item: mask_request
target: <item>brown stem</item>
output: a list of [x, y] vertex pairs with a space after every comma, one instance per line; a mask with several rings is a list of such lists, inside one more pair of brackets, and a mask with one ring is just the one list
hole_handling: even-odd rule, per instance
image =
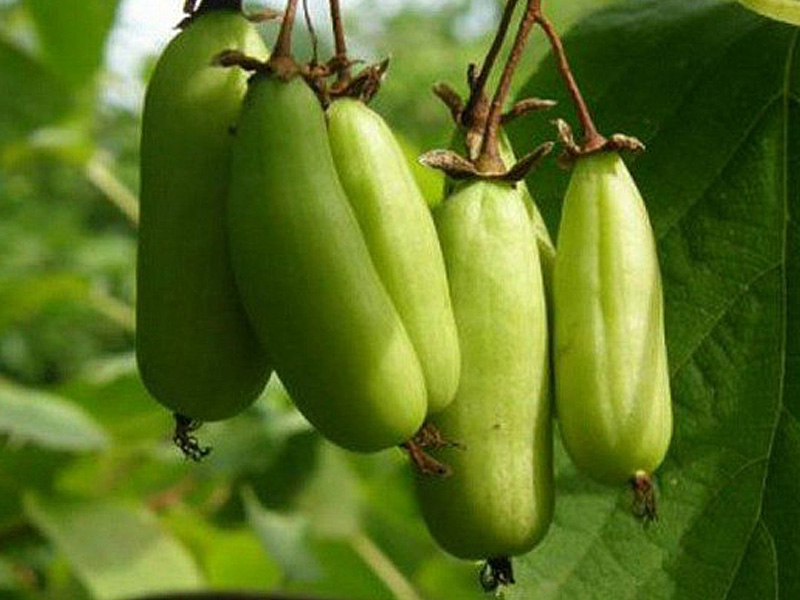
[[464, 119], [469, 122], [462, 123], [467, 126], [471, 126], [476, 113], [479, 109], [478, 105], [485, 100], [485, 96], [484, 92], [489, 76], [506, 37], [513, 14], [519, 0], [508, 0], [504, 9], [495, 37], [489, 50], [484, 60], [479, 73], [472, 86], [467, 104], [462, 114]]
[[339, 0], [330, 0], [329, 5], [335, 43], [335, 57], [339, 65], [337, 73], [337, 78], [340, 83], [349, 81], [351, 74], [350, 65], [347, 56], [347, 46]]
[[303, 11], [306, 27], [311, 41], [312, 49], [312, 64], [318, 64], [318, 39], [313, 24], [308, 6], [308, 0], [303, 0]]
[[498, 143], [498, 132], [501, 122], [503, 111], [503, 106], [509, 94], [511, 82], [536, 19], [535, 14], [536, 0], [528, 0], [526, 11], [520, 24], [512, 48], [505, 65], [492, 102], [488, 118], [479, 163], [479, 168], [491, 170], [503, 170], [503, 164], [499, 154]]
[[291, 57], [292, 34], [297, 10], [298, 0], [288, 0], [281, 28], [272, 53], [272, 59]]
[[598, 131], [592, 119], [588, 108], [570, 68], [562, 42], [549, 19], [542, 13], [541, 0], [533, 0], [533, 7], [535, 20], [547, 37], [557, 59], [559, 71], [571, 96], [583, 130], [583, 151], [590, 151], [600, 148], [605, 144], [606, 140]]

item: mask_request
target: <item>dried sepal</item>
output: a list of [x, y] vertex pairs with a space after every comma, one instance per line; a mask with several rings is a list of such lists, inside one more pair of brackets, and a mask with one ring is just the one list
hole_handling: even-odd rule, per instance
[[501, 124], [505, 125], [517, 118], [536, 111], [547, 110], [555, 106], [557, 102], [549, 99], [531, 98], [526, 98], [515, 103], [510, 110], [504, 113], [501, 118]]
[[453, 179], [460, 180], [476, 177], [480, 175], [475, 166], [471, 161], [450, 150], [441, 149], [437, 149], [425, 153], [418, 158], [419, 162], [425, 166], [443, 171], [447, 175]]
[[502, 178], [505, 181], [512, 182], [516, 182], [525, 178], [530, 171], [540, 163], [542, 159], [550, 153], [555, 145], [554, 142], [548, 141], [540, 145], [517, 161], [507, 172]]
[[267, 63], [246, 54], [238, 50], [229, 49], [222, 52], [215, 56], [212, 60], [212, 65], [223, 67], [239, 67], [247, 71], [259, 72], [266, 69]]
[[644, 151], [646, 149], [644, 143], [636, 137], [618, 133], [609, 137], [604, 149], [616, 151], [626, 150], [636, 153]]
[[384, 77], [389, 67], [390, 59], [386, 57], [383, 61], [367, 66], [349, 81], [346, 86], [338, 95], [356, 98], [366, 103], [370, 101], [379, 90]]
[[567, 122], [558, 118], [554, 123], [558, 130], [558, 138], [564, 149], [558, 159], [559, 165], [563, 168], [571, 168], [578, 158], [601, 152], [616, 152], [624, 150], [638, 153], [644, 150], [645, 146], [638, 138], [618, 133], [606, 138], [602, 137], [589, 147], [580, 145], [576, 142], [571, 128]]
[[466, 106], [462, 97], [448, 83], [440, 82], [433, 86], [432, 91], [448, 108], [455, 123], [460, 124], [463, 112]]
[[524, 179], [530, 171], [547, 155], [553, 150], [554, 143], [549, 141], [540, 145], [514, 164], [510, 169], [494, 170], [482, 170], [472, 161], [450, 150], [438, 149], [427, 152], [420, 156], [419, 162], [425, 166], [443, 171], [449, 177], [456, 180], [478, 179], [503, 181], [513, 183]]
[[261, 23], [276, 20], [281, 20], [283, 17], [283, 12], [272, 9], [265, 8], [263, 9], [252, 12], [246, 14], [246, 18], [253, 23]]

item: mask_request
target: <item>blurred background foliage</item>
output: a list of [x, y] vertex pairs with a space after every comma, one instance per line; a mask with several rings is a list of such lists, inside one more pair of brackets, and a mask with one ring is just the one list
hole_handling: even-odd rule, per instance
[[[295, 411], [276, 380], [252, 409], [227, 422], [202, 428], [201, 439], [215, 450], [201, 465], [187, 462], [171, 444], [171, 416], [147, 396], [137, 376], [132, 350], [139, 120], [143, 85], [155, 57], [133, 55], [114, 45], [143, 33], [126, 30], [121, 15], [148, 0], [0, 0], [0, 599], [69, 600], [129, 598], [161, 590], [241, 589], [301, 592], [326, 598], [422, 600], [479, 598], [475, 566], [453, 560], [437, 549], [421, 524], [409, 490], [410, 469], [399, 450], [359, 457], [325, 444]], [[445, 145], [450, 131], [447, 113], [429, 91], [433, 83], [444, 79], [463, 89], [466, 64], [481, 59], [500, 7], [496, 0], [399, 1], [344, 1], [354, 49], [368, 59], [392, 56], [392, 68], [376, 104], [405, 142], [410, 158], [425, 149]], [[608, 3], [598, 0], [563, 0], [552, 5], [552, 15], [562, 30], [582, 14]], [[541, 42], [528, 55], [518, 81], [525, 80], [544, 52]], [[324, 47], [328, 47], [323, 2], [311, 2]], [[420, 170], [421, 181], [430, 197], [439, 194], [439, 178]], [[171, 35], [172, 23], [161, 23], [161, 47]], [[263, 34], [271, 42], [277, 28], [267, 23]], [[169, 0], [177, 21], [182, 0]], [[300, 53], [308, 51], [307, 37], [301, 36]]]

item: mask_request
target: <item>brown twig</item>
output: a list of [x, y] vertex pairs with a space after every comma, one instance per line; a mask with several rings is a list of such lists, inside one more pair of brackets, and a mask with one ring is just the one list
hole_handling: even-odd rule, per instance
[[308, 0], [303, 0], [302, 4], [303, 6], [303, 13], [306, 26], [311, 41], [312, 49], [312, 65], [318, 65], [318, 39], [311, 17], [308, 5]]
[[590, 152], [601, 148], [606, 144], [606, 140], [598, 131], [590, 114], [589, 110], [572, 72], [561, 40], [550, 21], [543, 13], [541, 6], [542, 0], [533, 0], [533, 14], [536, 24], [543, 30], [549, 41], [558, 63], [558, 69], [572, 98], [579, 119], [583, 130], [583, 137], [582, 152]]
[[337, 79], [340, 84], [345, 84], [349, 81], [351, 76], [350, 63], [347, 57], [347, 48], [346, 39], [339, 0], [330, 0], [329, 5], [335, 43], [335, 59], [338, 66], [337, 73]]
[[527, 98], [517, 101], [509, 110], [502, 114], [501, 119], [501, 124], [506, 124], [517, 118], [536, 111], [547, 110], [555, 106], [556, 102], [548, 99], [532, 98]]
[[[485, 89], [490, 74], [505, 40], [518, 0], [508, 0], [504, 9], [501, 20], [491, 46], [485, 57], [478, 76], [474, 76], [474, 65], [470, 65], [470, 94], [465, 108], [462, 113], [464, 119], [473, 120], [481, 110], [479, 105], [486, 102]], [[465, 126], [470, 127], [473, 122], [464, 122]]]
[[271, 60], [291, 58], [292, 40], [293, 29], [297, 10], [298, 0], [288, 0], [280, 31], [273, 50]]
[[490, 171], [504, 170], [504, 166], [499, 154], [498, 139], [498, 133], [503, 113], [503, 106], [509, 94], [511, 82], [536, 19], [535, 12], [537, 0], [528, 0], [527, 8], [518, 28], [512, 48], [505, 65], [493, 99], [487, 121], [481, 152], [478, 158], [478, 167], [482, 170]]

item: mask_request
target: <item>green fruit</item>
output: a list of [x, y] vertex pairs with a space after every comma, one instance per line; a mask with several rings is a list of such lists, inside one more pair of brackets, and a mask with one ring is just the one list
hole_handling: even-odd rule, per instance
[[[525, 181], [521, 180], [517, 183], [522, 193], [526, 207], [532, 222], [541, 262], [545, 288], [549, 305], [552, 298], [552, 276], [555, 259], [556, 249], [537, 205]], [[504, 131], [500, 129], [499, 136], [499, 149], [502, 160], [508, 169], [518, 161], [510, 142]]]
[[224, 221], [230, 173], [231, 129], [237, 119], [246, 86], [246, 75], [237, 70], [211, 66], [215, 56], [229, 47], [257, 56], [266, 56], [266, 48], [251, 24], [235, 10], [211, 11], [198, 16], [165, 48], [146, 91], [141, 146], [141, 211], [137, 265], [136, 352], [140, 373], [147, 388], [158, 401], [180, 414], [199, 420], [218, 420], [237, 414], [261, 393], [269, 374], [268, 364], [239, 300], [229, 259]]
[[241, 294], [259, 336], [265, 341], [278, 374], [300, 410], [329, 439], [346, 448], [359, 451], [372, 451], [400, 444], [413, 436], [424, 420], [427, 404], [425, 381], [413, 345], [374, 266], [356, 218], [339, 181], [329, 146], [324, 114], [318, 100], [300, 77], [286, 82], [258, 74], [252, 80], [245, 100], [234, 149], [234, 168], [228, 216], [232, 256]]
[[374, 264], [404, 324], [418, 356], [426, 381], [429, 414], [440, 411], [452, 401], [458, 385], [460, 365], [457, 331], [453, 315], [443, 257], [432, 217], [409, 168], [402, 150], [391, 131], [382, 118], [360, 101], [348, 99], [334, 101], [327, 111], [330, 144], [339, 177], [360, 225]]
[[554, 274], [555, 355], [556, 399], [562, 436], [567, 449], [577, 467], [597, 480], [613, 484], [624, 482], [640, 471], [651, 473], [661, 462], [667, 450], [673, 428], [664, 330], [662, 290], [654, 237], [641, 196], [622, 159], [615, 153], [600, 153], [577, 160], [564, 202]]
[[477, 181], [460, 188], [437, 209], [435, 216], [445, 258], [461, 345], [462, 371], [455, 402], [431, 420], [445, 438], [462, 446], [431, 451], [435, 458], [452, 467], [452, 476], [443, 478], [418, 475], [417, 489], [423, 515], [431, 533], [443, 548], [458, 557], [472, 559], [518, 555], [531, 549], [545, 535], [552, 517], [554, 498], [552, 466], [552, 426], [548, 393], [548, 341], [546, 305], [537, 247], [521, 193], [506, 184]]
[[[549, 306], [552, 298], [552, 275], [556, 250], [550, 235], [537, 205], [525, 181], [521, 180], [517, 184], [522, 193], [525, 202], [525, 206], [533, 225], [534, 233], [538, 248], [545, 288]], [[500, 129], [498, 133], [499, 150], [500, 156], [506, 168], [511, 167], [518, 161], [510, 142], [504, 130]], [[462, 154], [466, 151], [463, 131], [458, 131], [451, 140], [451, 148]], [[456, 183], [453, 179], [445, 179], [444, 188], [445, 196], [449, 195], [454, 191]]]

